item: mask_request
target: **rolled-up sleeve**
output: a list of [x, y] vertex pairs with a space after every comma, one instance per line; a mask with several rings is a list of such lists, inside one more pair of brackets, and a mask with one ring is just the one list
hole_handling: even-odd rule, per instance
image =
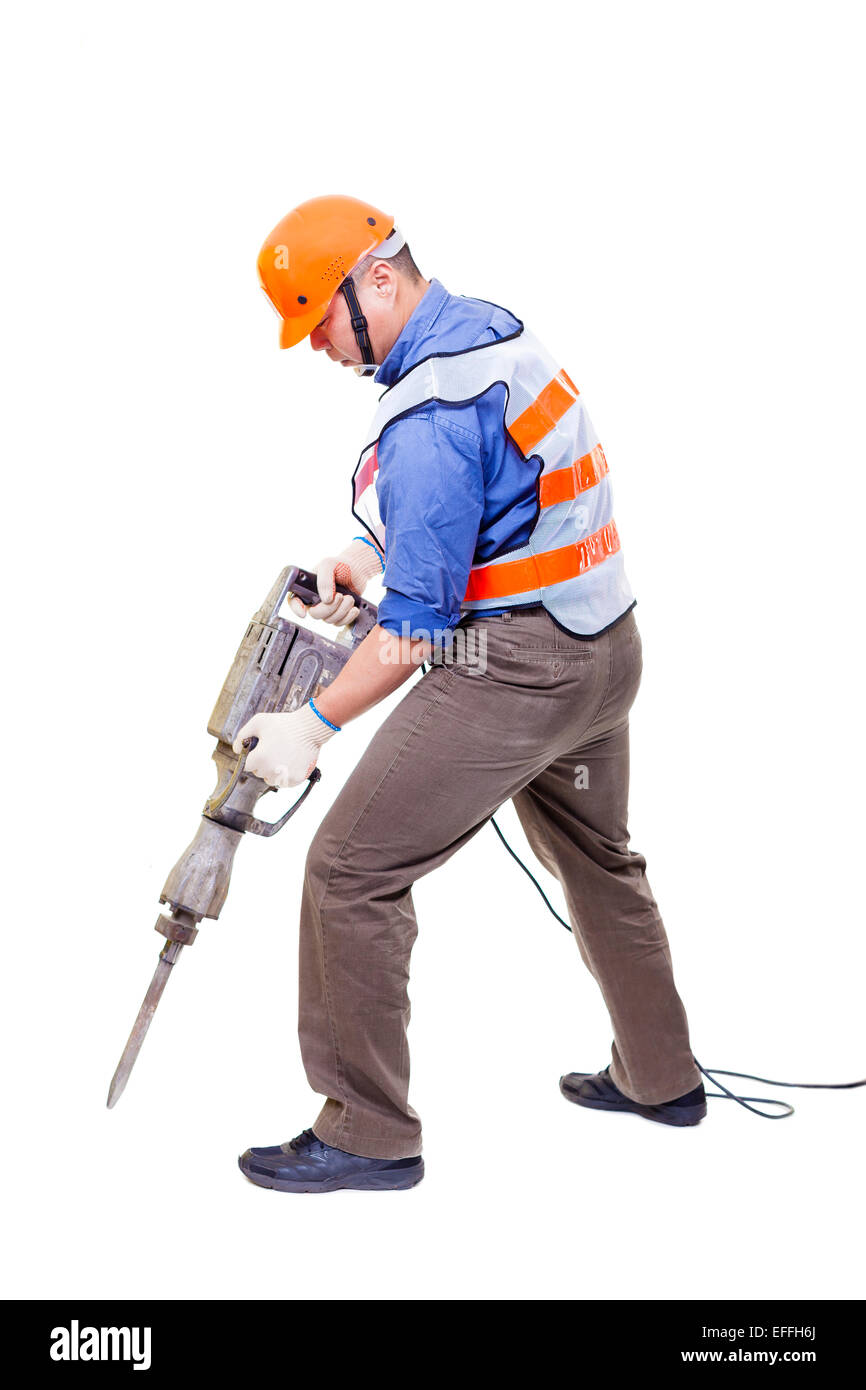
[[484, 492], [481, 436], [460, 422], [460, 411], [430, 407], [388, 425], [379, 441], [377, 491], [379, 509], [385, 528], [385, 567], [382, 580], [387, 592], [378, 607], [378, 624], [399, 636], [422, 637], [449, 647], [460, 618], [484, 508]]

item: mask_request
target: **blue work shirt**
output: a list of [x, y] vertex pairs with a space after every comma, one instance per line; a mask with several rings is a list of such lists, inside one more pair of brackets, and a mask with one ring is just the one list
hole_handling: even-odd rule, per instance
[[[378, 444], [377, 502], [386, 533], [385, 564], [382, 580], [387, 592], [378, 606], [378, 624], [397, 635], [428, 636], [448, 647], [458, 622], [472, 564], [487, 563], [527, 542], [538, 513], [537, 481], [542, 459], [523, 460], [504, 428], [506, 386], [499, 382], [470, 404], [427, 403], [385, 427]], [[509, 336], [520, 330], [520, 321], [507, 310], [477, 299], [451, 295], [435, 277], [373, 379], [387, 388], [423, 359], [435, 354], [459, 351]]]

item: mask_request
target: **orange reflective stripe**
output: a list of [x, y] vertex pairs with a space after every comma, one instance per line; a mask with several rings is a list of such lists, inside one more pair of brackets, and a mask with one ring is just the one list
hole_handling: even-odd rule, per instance
[[560, 371], [556, 377], [549, 382], [535, 399], [507, 429], [512, 438], [527, 458], [532, 451], [557, 423], [576, 400], [579, 392], [564, 372]]
[[561, 468], [540, 476], [539, 483], [539, 503], [542, 508], [573, 499], [580, 493], [597, 484], [610, 471], [602, 448], [599, 443], [588, 453], [581, 457], [569, 468]]
[[465, 600], [501, 599], [553, 585], [578, 576], [601, 563], [620, 549], [620, 539], [615, 525], [612, 521], [579, 543], [547, 551], [527, 559], [493, 563], [470, 573]]

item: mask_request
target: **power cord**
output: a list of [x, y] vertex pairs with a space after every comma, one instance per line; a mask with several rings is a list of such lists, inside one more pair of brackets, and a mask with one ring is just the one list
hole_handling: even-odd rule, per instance
[[[705, 1092], [707, 1098], [731, 1099], [752, 1113], [764, 1118], [775, 1120], [787, 1118], [795, 1113], [793, 1105], [771, 1097], [740, 1096], [727, 1089], [717, 1078], [721, 1075], [753, 1080], [772, 1086], [800, 1089], [850, 1089], [866, 1086], [866, 1079], [844, 1083], [795, 1083], [771, 1080], [763, 1077], [716, 1068], [705, 1069], [693, 1054], [696, 1066], [719, 1090]], [[509, 844], [493, 816], [490, 822], [508, 852], [533, 882], [549, 911], [573, 935], [572, 926], [556, 912], [538, 881]], [[778, 1107], [781, 1112], [775, 1114], [760, 1110], [747, 1102], [753, 1102]], [[421, 662], [421, 668], [424, 672], [430, 668], [428, 662]]]
[[[794, 1114], [794, 1107], [786, 1102], [769, 1097], [740, 1096], [727, 1089], [717, 1078], [721, 1075], [753, 1080], [772, 1086], [802, 1089], [852, 1089], [866, 1085], [866, 1079], [845, 1083], [794, 1083], [769, 1079], [754, 1075], [715, 1068], [706, 1070], [695, 1057], [695, 1063], [704, 1076], [720, 1089], [716, 1091], [706, 1091], [706, 1098], [731, 1099], [758, 1116], [774, 1120], [786, 1118]], [[571, 933], [573, 928], [556, 912], [536, 878], [508, 843], [495, 818], [491, 817], [490, 822], [505, 847], [535, 885], [549, 911]], [[751, 1101], [780, 1108], [780, 1113], [771, 1113], [755, 1108]]]

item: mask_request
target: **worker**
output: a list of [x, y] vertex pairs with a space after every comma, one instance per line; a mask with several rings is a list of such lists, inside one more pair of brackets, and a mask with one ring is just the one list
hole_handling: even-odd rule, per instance
[[287, 1143], [247, 1149], [238, 1164], [253, 1183], [285, 1192], [412, 1188], [423, 1178], [421, 1121], [409, 1101], [409, 962], [417, 931], [412, 885], [463, 848], [510, 798], [538, 860], [559, 879], [581, 957], [599, 985], [613, 1024], [612, 1058], [602, 1072], [565, 1074], [559, 1089], [580, 1107], [629, 1112], [670, 1125], [696, 1125], [706, 1113], [705, 1094], [675, 983], [665, 927], [647, 881], [645, 859], [628, 846], [629, 713], [641, 676], [641, 643], [614, 516], [607, 460], [574, 381], [514, 314], [488, 301], [451, 294], [439, 280], [423, 278], [393, 217], [355, 198], [325, 195], [300, 204], [276, 225], [257, 258], [262, 287], [280, 317], [280, 346], [288, 349], [309, 337], [312, 349], [374, 381], [382, 394], [352, 475], [353, 537], [315, 566], [320, 601], [294, 610], [339, 626], [355, 620], [357, 595], [377, 576], [385, 590], [376, 623], [334, 680], [294, 712], [256, 714], [238, 733], [234, 748], [256, 735], [246, 768], [272, 786], [296, 786], [310, 775], [326, 743], [415, 675], [409, 690], [378, 728], [317, 830], [307, 854], [300, 917], [299, 1038], [308, 1082], [325, 1101], [312, 1125]]

